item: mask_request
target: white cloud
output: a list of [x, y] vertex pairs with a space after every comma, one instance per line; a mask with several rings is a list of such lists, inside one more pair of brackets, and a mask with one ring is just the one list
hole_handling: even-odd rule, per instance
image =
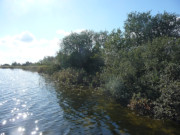
[[[2, 38], [0, 38], [0, 64], [8, 63], [10, 64], [15, 61], [18, 62], [23, 63], [27, 61], [36, 62], [41, 59], [43, 59], [44, 56], [55, 56], [57, 51], [60, 49], [59, 42], [60, 44], [60, 40], [58, 38], [54, 38], [50, 40], [44, 39], [36, 39], [36, 38], [33, 34], [28, 31], [25, 31], [16, 35], [8, 35]], [[58, 30], [56, 33], [62, 36], [66, 36], [73, 32], [75, 32], [79, 33], [85, 30], [86, 29], [76, 29], [76, 30], [69, 32], [70, 31]]]
[[61, 30], [57, 30], [56, 33], [57, 34], [62, 36], [66, 36], [72, 33], [73, 32], [79, 33], [85, 30], [86, 29], [77, 29], [75, 30], [70, 32], [70, 31]]
[[66, 36], [70, 34], [71, 33], [63, 30], [57, 30], [56, 33], [57, 34], [64, 36]]
[[59, 44], [58, 46], [59, 39], [57, 38], [55, 38], [51, 40], [43, 39], [39, 39], [37, 40], [33, 34], [27, 31], [26, 31], [16, 35], [12, 36], [8, 36], [1, 38], [0, 39], [0, 64], [7, 63], [11, 63], [15, 61], [18, 62], [23, 63], [27, 61], [35, 62], [41, 59], [45, 56], [55, 56], [56, 53], [59, 49]]
[[86, 29], [77, 29], [72, 32], [74, 32], [79, 33], [85, 30]]

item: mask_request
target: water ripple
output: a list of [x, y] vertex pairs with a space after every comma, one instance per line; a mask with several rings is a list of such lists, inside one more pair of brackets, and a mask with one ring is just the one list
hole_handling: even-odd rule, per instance
[[[58, 120], [59, 116], [59, 112], [62, 112], [58, 104], [55, 105], [53, 104], [55, 96], [54, 93], [50, 92], [49, 89], [53, 90], [54, 88], [48, 86], [48, 90], [46, 86], [47, 85], [43, 78], [36, 73], [27, 72], [20, 70], [3, 70], [3, 72], [0, 71], [1, 74], [0, 79], [0, 114], [0, 135], [9, 134], [18, 134], [38, 134], [42, 135], [44, 133], [40, 130], [43, 130], [47, 128], [47, 127], [51, 127], [53, 122], [52, 121]], [[40, 122], [40, 124], [45, 123], [47, 123], [46, 124], [38, 126]]]

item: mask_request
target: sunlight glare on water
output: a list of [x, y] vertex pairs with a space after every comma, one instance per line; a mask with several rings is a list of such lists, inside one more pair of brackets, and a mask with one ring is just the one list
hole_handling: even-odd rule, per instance
[[[51, 95], [51, 94], [46, 87], [43, 78], [36, 73], [28, 72], [26, 72], [22, 70], [3, 70], [3, 72], [0, 68], [0, 95], [0, 120], [1, 124], [0, 129], [0, 135], [4, 135], [8, 134], [12, 135], [27, 134], [42, 134], [41, 129], [46, 127], [41, 126], [40, 128], [38, 124], [39, 120], [39, 118], [42, 123], [49, 121], [48, 117], [54, 112], [48, 111], [48, 113], [41, 113], [48, 108], [48, 105], [50, 107], [49, 101], [47, 97]], [[54, 107], [59, 109], [59, 105], [57, 104], [58, 105]], [[34, 117], [33, 113], [37, 114]], [[45, 107], [43, 104], [40, 103], [45, 103]], [[38, 91], [41, 95], [38, 95]], [[42, 94], [45, 93], [45, 95]]]

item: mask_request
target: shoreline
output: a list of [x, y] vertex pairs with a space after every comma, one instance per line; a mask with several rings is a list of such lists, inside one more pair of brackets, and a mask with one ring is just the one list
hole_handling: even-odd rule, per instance
[[[117, 99], [105, 91], [101, 90], [104, 88], [102, 87], [93, 87], [90, 81], [88, 85], [84, 83], [77, 84], [73, 84], [73, 82], [69, 81], [68, 82], [64, 81], [63, 82], [61, 77], [61, 79], [57, 78], [62, 74], [61, 71], [57, 71], [52, 74], [48, 74], [47, 71], [47, 69], [51, 66], [40, 65], [42, 66], [0, 66], [0, 69], [19, 69], [26, 70], [34, 72], [37, 72], [41, 74], [44, 74], [51, 78], [52, 80], [53, 81], [62, 87], [66, 89], [74, 88], [72, 89], [74, 90], [78, 90], [83, 88], [90, 89], [94, 89], [93, 92], [103, 93], [103, 94], [109, 98], [110, 98], [116, 101], [118, 104], [122, 105], [133, 112], [135, 112], [137, 116], [148, 117], [151, 119], [160, 120], [168, 120], [173, 121], [178, 124], [180, 124], [180, 122], [172, 119], [161, 118], [161, 119], [154, 117], [156, 116], [152, 113], [142, 113], [142, 111], [153, 111], [148, 108], [145, 108], [144, 110], [144, 102], [141, 103], [143, 104], [137, 104], [137, 108], [133, 109], [132, 110], [133, 101], [132, 103], [130, 102], [127, 104], [122, 103], [122, 101], [118, 101], [118, 99]], [[65, 76], [63, 79], [67, 79]], [[76, 81], [76, 78], [74, 78], [75, 80], [73, 81]], [[148, 106], [146, 103], [145, 105]]]

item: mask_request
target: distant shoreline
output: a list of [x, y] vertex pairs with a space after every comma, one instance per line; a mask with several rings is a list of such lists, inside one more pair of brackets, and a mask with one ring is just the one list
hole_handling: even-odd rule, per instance
[[42, 68], [46, 68], [49, 66], [44, 65], [40, 65], [36, 66], [32, 65], [34, 66], [0, 66], [0, 69], [19, 69], [28, 70], [36, 72], [37, 72], [41, 73], [38, 71]]

